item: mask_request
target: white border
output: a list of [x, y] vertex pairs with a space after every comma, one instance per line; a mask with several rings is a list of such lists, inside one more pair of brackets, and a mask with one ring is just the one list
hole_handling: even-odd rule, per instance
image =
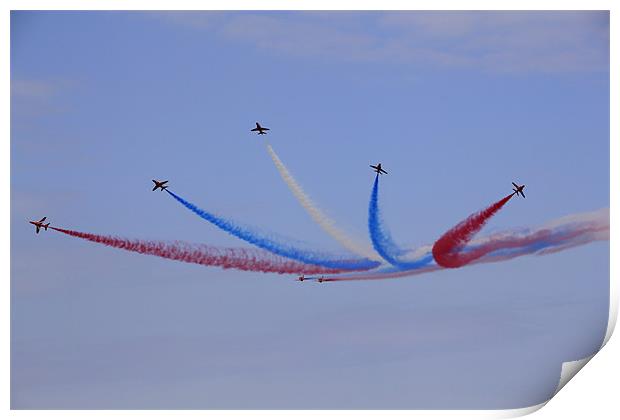
[[[620, 177], [618, 161], [620, 154], [618, 143], [618, 77], [620, 70], [614, 49], [618, 44], [617, 19], [614, 14], [619, 9], [612, 0], [568, 1], [538, 0], [504, 1], [479, 0], [465, 2], [456, 0], [407, 2], [402, 0], [362, 1], [326, 0], [298, 0], [294, 2], [283, 0], [266, 0], [262, 1], [234, 0], [206, 3], [193, 0], [166, 1], [162, 0], [94, 0], [90, 1], [64, 0], [52, 2], [43, 0], [9, 0], [2, 2], [3, 13], [1, 31], [3, 51], [0, 69], [5, 95], [0, 123], [4, 130], [5, 141], [2, 145], [6, 192], [10, 190], [10, 113], [10, 79], [9, 74], [10, 10], [201, 10], [260, 10], [408, 10], [459, 10], [468, 9], [485, 10], [611, 10], [611, 92], [616, 93], [611, 98], [611, 139], [615, 139], [610, 145], [610, 207], [612, 214], [617, 208]], [[249, 416], [261, 418], [307, 418], [319, 415], [324, 417], [367, 418], [376, 416], [394, 418], [428, 417], [437, 418], [503, 418], [524, 415], [535, 411], [546, 404], [514, 410], [460, 411], [325, 411], [316, 412], [310, 411], [208, 411], [209, 416], [221, 418], [235, 418]], [[1, 384], [4, 398], [4, 413], [13, 416], [27, 418], [44, 416], [60, 418], [114, 416], [122, 418], [204, 417], [204, 413], [197, 411], [9, 411], [10, 375]], [[617, 263], [613, 257], [618, 249], [614, 241], [618, 227], [611, 216], [611, 239], [610, 243], [611, 261], [610, 309], [609, 322], [604, 344], [608, 342], [615, 327], [618, 312]], [[10, 367], [9, 337], [10, 319], [10, 293], [5, 293], [2, 327], [6, 343], [1, 350], [7, 373]], [[1, 228], [5, 238], [3, 245], [4, 255], [8, 257], [10, 249], [9, 220], [10, 196], [5, 193], [2, 214], [4, 223]], [[582, 361], [564, 363], [562, 374], [563, 380], [575, 373], [592, 358]], [[563, 411], [562, 418], [574, 418], [572, 407], [580, 402], [570, 400], [568, 410]], [[609, 398], [603, 402], [609, 404], [609, 414], [618, 412], [610, 392]], [[598, 375], [591, 385], [596, 388], [602, 387], [600, 382], [606, 375]], [[8, 285], [10, 276], [10, 257], [4, 266]], [[617, 373], [617, 362], [608, 356], [607, 363], [615, 367]], [[607, 383], [607, 391], [615, 390], [610, 379]], [[565, 385], [566, 381], [561, 380], [557, 392]]]

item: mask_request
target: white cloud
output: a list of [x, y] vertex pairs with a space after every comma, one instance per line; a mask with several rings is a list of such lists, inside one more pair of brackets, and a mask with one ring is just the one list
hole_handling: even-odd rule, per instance
[[397, 29], [416, 44], [425, 46], [430, 51], [440, 50], [458, 62], [488, 70], [518, 72], [536, 71], [543, 72], [556, 72], [602, 70], [608, 68], [609, 22], [607, 13], [598, 12], [422, 12], [413, 14], [387, 14], [380, 20], [384, 26]]
[[329, 21], [286, 19], [280, 16], [256, 15], [247, 15], [243, 14], [232, 17], [222, 28], [222, 33], [228, 38], [240, 41], [253, 43], [259, 48], [265, 50], [273, 50], [294, 55], [311, 57], [322, 56], [332, 57], [342, 55], [354, 58], [360, 58], [376, 47], [377, 41], [374, 37], [360, 32], [346, 31], [331, 25]]
[[313, 59], [319, 57], [332, 59], [381, 62], [386, 61], [443, 68], [468, 68], [498, 72], [570, 72], [607, 70], [609, 65], [609, 16], [607, 12], [518, 12], [308, 12], [245, 12], [237, 13], [205, 12], [164, 14], [170, 22], [212, 31], [231, 41], [249, 44], [262, 51]]
[[52, 84], [40, 81], [32, 80], [21, 80], [11, 80], [11, 95], [13, 96], [35, 98], [50, 98], [55, 92], [55, 88]]
[[223, 13], [198, 11], [171, 11], [161, 12], [153, 11], [151, 12], [144, 12], [146, 16], [175, 24], [201, 29], [209, 28], [217, 24], [219, 19], [224, 16]]
[[57, 81], [53, 82], [30, 79], [11, 79], [11, 115], [13, 124], [24, 123], [28, 127], [31, 123], [30, 118], [44, 115], [64, 112], [66, 109], [66, 105], [59, 101], [59, 95], [62, 91], [75, 84], [75, 82]]

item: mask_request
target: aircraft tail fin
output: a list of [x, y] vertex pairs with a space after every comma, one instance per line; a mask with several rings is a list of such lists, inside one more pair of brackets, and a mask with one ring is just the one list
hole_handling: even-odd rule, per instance
[[49, 222], [46, 224], [42, 226], [45, 228], [46, 232], [48, 227], [49, 227], [50, 223], [51, 222]]

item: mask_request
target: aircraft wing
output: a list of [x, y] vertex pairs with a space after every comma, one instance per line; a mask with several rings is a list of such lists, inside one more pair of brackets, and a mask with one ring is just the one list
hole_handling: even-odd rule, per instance
[[385, 170], [381, 169], [380, 171], [385, 174], [387, 174], [387, 172]]
[[40, 230], [40, 226], [38, 224], [36, 227], [36, 233], [38, 234]]
[[518, 188], [518, 185], [513, 182], [512, 181], [512, 185], [516, 188]]
[[157, 185], [153, 187], [152, 191], [154, 191], [158, 188]]
[[524, 191], [520, 191], [520, 192], [523, 197], [524, 199], [525, 197], [525, 196], [523, 192]]
[[46, 217], [44, 217], [38, 222], [42, 222], [46, 220]]

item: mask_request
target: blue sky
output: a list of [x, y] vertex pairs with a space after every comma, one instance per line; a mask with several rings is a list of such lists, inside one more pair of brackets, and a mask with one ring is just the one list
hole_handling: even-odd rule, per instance
[[[551, 256], [526, 258], [390, 281], [320, 285], [292, 282], [292, 277], [225, 271], [124, 253], [48, 232], [35, 237], [26, 221], [46, 215], [56, 226], [148, 239], [178, 239], [225, 246], [243, 245], [183, 209], [165, 194], [150, 192], [152, 177], [169, 179], [174, 191], [203, 207], [263, 229], [303, 240], [316, 249], [341, 250], [304, 213], [279, 177], [263, 145], [267, 139], [307, 191], [343, 227], [365, 238], [367, 204], [373, 179], [367, 164], [381, 161], [390, 174], [382, 180], [381, 205], [394, 239], [405, 245], [428, 244], [461, 219], [508, 193], [512, 180], [527, 184], [527, 200], [512, 200], [487, 229], [542, 225], [548, 219], [609, 206], [609, 14], [596, 12], [418, 13], [245, 13], [13, 12], [11, 16], [11, 395], [13, 408], [512, 408], [535, 404], [549, 396], [558, 380], [561, 362], [586, 356], [598, 347], [606, 330], [610, 245], [600, 242]], [[268, 136], [255, 137], [248, 132], [256, 120], [273, 129]]]

